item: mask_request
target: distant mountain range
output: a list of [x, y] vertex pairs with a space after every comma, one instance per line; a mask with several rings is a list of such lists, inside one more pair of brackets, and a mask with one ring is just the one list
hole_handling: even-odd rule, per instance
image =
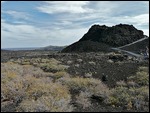
[[[114, 25], [116, 26], [109, 27], [105, 25], [93, 25], [85, 35], [78, 41], [68, 46], [61, 51], [64, 52], [92, 52], [101, 51], [106, 52], [104, 51], [109, 51], [111, 47], [120, 47], [138, 40], [144, 38], [145, 36], [142, 30], [140, 30], [136, 29], [133, 25], [124, 24], [120, 24], [118, 25]], [[147, 44], [142, 47], [145, 47], [147, 45], [149, 45], [149, 43], [145, 43]]]
[[27, 48], [4, 48], [0, 50], [4, 50], [15, 51], [24, 50], [34, 50], [38, 48], [39, 47], [29, 47]]
[[0, 50], [2, 51], [6, 50], [13, 51], [26, 50], [41, 50], [48, 51], [46, 50], [53, 51], [60, 51], [66, 47], [68, 46], [47, 46], [45, 47], [37, 47], [23, 48], [4, 48]]
[[47, 46], [45, 47], [38, 48], [35, 50], [45, 50], [56, 51], [60, 51], [66, 47], [68, 46]]

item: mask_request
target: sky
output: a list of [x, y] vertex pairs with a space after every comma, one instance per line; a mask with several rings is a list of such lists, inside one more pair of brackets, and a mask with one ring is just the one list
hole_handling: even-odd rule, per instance
[[86, 33], [87, 33], [90, 27], [95, 24], [110, 26], [113, 26], [121, 23], [126, 24], [132, 25], [138, 29], [143, 31], [145, 35], [149, 36], [149, 1], [1, 1], [1, 48], [8, 48], [43, 47], [51, 45], [56, 46], [60, 46], [69, 45], [79, 40]]

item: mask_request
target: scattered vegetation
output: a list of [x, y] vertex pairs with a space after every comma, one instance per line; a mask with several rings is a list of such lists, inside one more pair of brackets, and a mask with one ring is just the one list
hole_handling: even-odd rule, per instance
[[[135, 75], [128, 77], [126, 81], [122, 80], [117, 82], [115, 87], [110, 89], [99, 79], [92, 78], [92, 73], [86, 73], [85, 78], [81, 77], [82, 76], [74, 77], [67, 73], [66, 70], [69, 67], [61, 64], [61, 62], [53, 58], [51, 59], [33, 58], [31, 59], [25, 59], [11, 60], [6, 63], [1, 63], [1, 97], [2, 111], [6, 111], [6, 109], [10, 110], [9, 106], [14, 105], [13, 109], [10, 111], [19, 112], [71, 112], [76, 108], [70, 103], [74, 100], [76, 101], [74, 102], [84, 109], [88, 108], [92, 106], [92, 99], [94, 99], [100, 103], [110, 106], [115, 107], [122, 107], [125, 109], [130, 110], [145, 111], [149, 111], [149, 72], [148, 67], [140, 67]], [[81, 59], [78, 59], [78, 62], [82, 62]], [[90, 64], [95, 65], [93, 62], [89, 62]]]
[[117, 82], [117, 86], [110, 91], [110, 95], [107, 101], [105, 101], [106, 103], [111, 105], [114, 106], [124, 106], [126, 109], [131, 110], [129, 109], [141, 110], [145, 111], [149, 110], [149, 79], [148, 68], [146, 67], [139, 67], [139, 69], [136, 75], [132, 76], [127, 79], [127, 82], [123, 81], [121, 81]]
[[[41, 72], [41, 76], [40, 77], [34, 76], [34, 70], [36, 73], [37, 69], [38, 68], [36, 68], [32, 66], [22, 65], [10, 63], [1, 63], [1, 68], [2, 70], [1, 75], [2, 73], [1, 80], [2, 78], [1, 87], [2, 85], [1, 94], [1, 100], [2, 104], [7, 101], [13, 101], [14, 104], [15, 102], [16, 108], [15, 106], [14, 111], [23, 112], [33, 112], [52, 111], [56, 112], [67, 111], [72, 111], [73, 109], [73, 107], [69, 104], [71, 100], [71, 96], [69, 91], [68, 88], [58, 83], [54, 83], [51, 78], [48, 78], [44, 76], [46, 74], [39, 68], [38, 67], [39, 72]], [[43, 77], [42, 75], [43, 73]]]
[[18, 107], [17, 109], [22, 112], [23, 111], [27, 112], [32, 111], [37, 112], [46, 111], [55, 112], [59, 112], [72, 111], [72, 107], [69, 105], [71, 98], [71, 96], [68, 89], [60, 84], [51, 82], [46, 79], [35, 79], [35, 80], [34, 84], [32, 81], [32, 85], [30, 85], [26, 91], [27, 98], [22, 101]]
[[148, 68], [146, 67], [140, 67], [137, 73], [136, 72], [136, 76], [130, 76], [128, 79], [128, 81], [133, 81], [139, 85], [142, 86], [149, 85], [149, 75]]
[[92, 97], [97, 97], [100, 102], [101, 102], [108, 98], [109, 94], [109, 88], [99, 80], [98, 79], [90, 78], [86, 78], [77, 77], [73, 78], [64, 78], [60, 80], [60, 82], [68, 87], [73, 94], [74, 95], [76, 95], [76, 102], [81, 105], [83, 109], [84, 109], [91, 106], [92, 105], [91, 102]]
[[18, 59], [15, 61], [13, 62], [23, 65], [32, 65], [36, 67], [39, 67], [43, 70], [47, 72], [53, 72], [62, 71], [68, 68], [68, 66], [64, 65], [61, 64], [61, 62], [53, 58], [49, 59], [35, 58], [27, 59], [21, 58], [23, 59]]

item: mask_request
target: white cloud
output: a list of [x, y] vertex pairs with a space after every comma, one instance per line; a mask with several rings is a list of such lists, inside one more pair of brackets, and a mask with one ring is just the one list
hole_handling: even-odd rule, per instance
[[7, 14], [11, 16], [16, 19], [21, 19], [26, 20], [30, 19], [30, 15], [28, 14], [29, 13], [16, 11], [10, 10], [6, 11], [1, 11], [5, 14]]
[[50, 14], [57, 13], [74, 13], [72, 14], [79, 13], [85, 13], [90, 12], [93, 10], [87, 7], [86, 6], [90, 3], [87, 1], [49, 1], [45, 2], [45, 4], [39, 7], [36, 8], [42, 12]]
[[[129, 1], [124, 1], [120, 2], [116, 1], [96, 1], [86, 2], [84, 3], [83, 1], [79, 2], [69, 2], [70, 3], [61, 2], [55, 1], [57, 2], [45, 2], [49, 4], [45, 10], [43, 10], [43, 12], [52, 13], [62, 13], [64, 14], [58, 14], [56, 20], [59, 21], [67, 21], [70, 23], [76, 24], [91, 23], [99, 22], [100, 23], [114, 23], [118, 24], [121, 22], [136, 24], [141, 24], [145, 23], [147, 24], [149, 20], [147, 17], [149, 14], [146, 12], [148, 11], [146, 7], [147, 2], [135, 1], [137, 2]], [[73, 4], [77, 3], [79, 3], [76, 5], [79, 6], [86, 5], [86, 9], [87, 8], [91, 10], [91, 12], [87, 10], [88, 13], [76, 13], [78, 14], [71, 13], [71, 12], [68, 7], [69, 14], [64, 13], [62, 12], [65, 10], [59, 10], [59, 8], [68, 6], [68, 4]], [[62, 22], [61, 25], [63, 25]], [[44, 7], [43, 4], [42, 6]], [[143, 10], [140, 9], [142, 8]], [[68, 23], [67, 25], [69, 25]], [[119, 23], [116, 23], [117, 22]]]
[[149, 5], [149, 1], [140, 1], [147, 5]]
[[[47, 29], [42, 28], [38, 28], [34, 26], [28, 25], [15, 25], [7, 23], [4, 20], [2, 23], [1, 30], [2, 35], [1, 33], [2, 40], [1, 38], [2, 44], [2, 48], [9, 47], [17, 47], [22, 46], [18, 43], [20, 42], [24, 44], [23, 45], [24, 47], [28, 47], [30, 43], [30, 47], [37, 47], [49, 45], [68, 45], [80, 39], [87, 30], [89, 28], [83, 28], [65, 29], [61, 29], [59, 30], [53, 29], [54, 27]], [[14, 43], [9, 43], [8, 40], [10, 41], [11, 40], [16, 42]]]
[[135, 21], [133, 22], [137, 21], [135, 22], [140, 25], [145, 24], [147, 24], [148, 26], [149, 22], [149, 14], [140, 14], [142, 15], [138, 15], [132, 18], [131, 17], [131, 21]]
[[149, 25], [149, 14], [140, 14], [142, 15], [130, 16], [123, 16], [119, 17], [105, 18], [105, 22], [110, 22], [115, 24], [119, 23], [117, 24], [122, 23], [137, 25]]
[[69, 24], [69, 26], [73, 24], [71, 21], [67, 21], [63, 20], [62, 21], [54, 22], [53, 25], [58, 26], [68, 26]]
[[5, 20], [1, 18], [1, 23], [5, 22]]
[[144, 35], [150, 36], [149, 35], [149, 29], [143, 29]]
[[114, 17], [109, 18], [105, 17], [104, 16], [104, 21], [98, 23], [101, 25], [114, 26], [114, 25], [122, 23], [123, 24], [128, 24], [132, 25], [131, 24], [136, 28], [143, 31], [145, 35], [149, 36], [149, 31], [148, 33], [149, 29], [149, 14], [143, 14], [139, 15], [133, 16], [128, 16]]

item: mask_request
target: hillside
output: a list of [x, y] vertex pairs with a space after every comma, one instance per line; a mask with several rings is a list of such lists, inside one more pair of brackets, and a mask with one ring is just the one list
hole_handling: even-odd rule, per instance
[[[103, 46], [104, 45], [110, 48], [111, 47], [117, 47], [125, 45], [131, 43], [144, 37], [143, 31], [139, 30], [138, 30], [132, 25], [122, 24], [121, 24], [114, 26], [110, 27], [103, 25], [93, 25], [85, 35], [78, 41], [74, 43], [62, 50], [62, 52], [87, 52], [92, 51], [90, 52], [101, 51], [105, 51], [110, 50], [108, 48], [105, 50]], [[87, 44], [89, 49], [82, 50], [84, 49], [82, 48], [86, 48]], [[94, 43], [93, 44], [89, 44], [89, 42], [90, 40], [90, 43]]]
[[110, 46], [104, 43], [95, 42], [93, 41], [88, 40], [86, 41], [82, 41], [76, 42], [62, 50], [62, 52], [92, 52], [90, 51], [95, 52], [101, 51], [105, 52], [110, 51]]

